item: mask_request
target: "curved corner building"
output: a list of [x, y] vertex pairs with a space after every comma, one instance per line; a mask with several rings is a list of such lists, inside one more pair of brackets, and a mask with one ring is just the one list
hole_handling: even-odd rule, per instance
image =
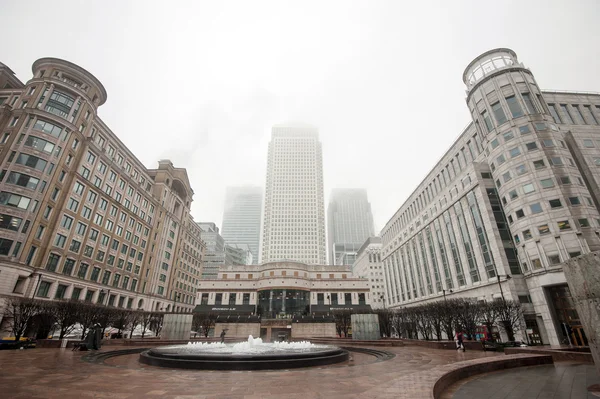
[[108, 94], [99, 80], [86, 70], [70, 62], [54, 58], [41, 58], [33, 64], [33, 77], [25, 83], [17, 79], [9, 68], [0, 62], [0, 157], [2, 164], [0, 171], [0, 297], [24, 297], [46, 299], [75, 299], [111, 306], [134, 309], [191, 311], [194, 305], [196, 285], [201, 273], [202, 245], [197, 227], [189, 214], [193, 193], [185, 169], [177, 168], [168, 160], [159, 161], [158, 169], [147, 169], [104, 123], [97, 114], [98, 107], [105, 103]]
[[452, 297], [474, 297], [485, 302], [503, 297], [521, 302], [526, 312], [521, 338], [532, 343], [557, 344], [565, 342], [581, 345], [588, 343], [572, 303], [561, 264], [572, 257], [600, 249], [599, 183], [600, 179], [600, 94], [592, 93], [542, 91], [531, 73], [510, 49], [495, 49], [482, 54], [469, 64], [463, 75], [472, 122], [419, 186], [384, 227], [382, 252], [386, 281], [386, 302], [390, 307], [409, 306]]

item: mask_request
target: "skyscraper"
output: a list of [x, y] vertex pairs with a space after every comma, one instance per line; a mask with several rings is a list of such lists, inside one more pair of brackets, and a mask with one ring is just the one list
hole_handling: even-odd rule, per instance
[[367, 238], [374, 235], [374, 231], [373, 218], [370, 203], [368, 202], [366, 189], [333, 189], [328, 207], [328, 239], [329, 263], [333, 265], [352, 265], [356, 258], [356, 254]]
[[259, 253], [262, 198], [262, 188], [247, 186], [245, 187], [228, 187], [226, 191], [225, 206], [222, 227], [222, 236], [227, 244], [238, 246], [245, 246], [249, 247], [253, 258], [252, 264], [258, 264]]
[[277, 125], [272, 128], [272, 138], [269, 144], [264, 217], [261, 245], [261, 263], [283, 259], [294, 260], [311, 264], [326, 264], [322, 153], [321, 144], [318, 139], [318, 132], [316, 128], [304, 125]]

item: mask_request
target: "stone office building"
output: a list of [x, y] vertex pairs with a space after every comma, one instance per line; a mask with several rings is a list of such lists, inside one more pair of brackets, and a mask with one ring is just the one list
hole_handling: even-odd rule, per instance
[[471, 297], [488, 301], [503, 297], [521, 302], [525, 311], [525, 329], [522, 333], [523, 340], [553, 344], [568, 342], [585, 345], [586, 338], [571, 300], [561, 263], [572, 257], [600, 249], [599, 181], [600, 175], [600, 94], [541, 90], [531, 71], [522, 64], [511, 49], [496, 49], [480, 55], [466, 68], [463, 77], [467, 90], [466, 102], [472, 116], [472, 122], [385, 226], [381, 234], [383, 241], [382, 257], [386, 282], [386, 304], [393, 308], [416, 305], [449, 297]]
[[0, 240], [0, 295], [49, 299], [78, 299], [111, 306], [151, 310], [171, 310], [174, 304], [178, 310], [191, 311], [195, 296], [195, 286], [202, 273], [202, 245], [190, 214], [193, 193], [185, 169], [177, 168], [168, 160], [160, 161], [156, 169], [147, 169], [98, 116], [98, 108], [107, 100], [107, 93], [98, 79], [82, 68], [67, 61], [53, 58], [41, 58], [33, 64], [33, 77], [25, 83], [21, 82], [7, 66], [0, 64]]
[[219, 270], [217, 278], [201, 280], [198, 289], [195, 312], [212, 313], [225, 316], [230, 315], [258, 315], [265, 319], [287, 319], [304, 315], [322, 315], [338, 310], [370, 311], [371, 297], [368, 279], [358, 278], [353, 275], [350, 267], [344, 266], [311, 265], [293, 261], [282, 261], [249, 266], [222, 266]]

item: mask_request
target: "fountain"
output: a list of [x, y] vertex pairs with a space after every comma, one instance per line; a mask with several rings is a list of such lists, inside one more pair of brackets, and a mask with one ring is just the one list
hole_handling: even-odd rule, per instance
[[230, 344], [215, 342], [190, 342], [186, 345], [176, 345], [153, 348], [140, 353], [140, 362], [151, 365], [164, 367], [194, 369], [227, 370], [252, 370], [283, 369], [327, 365], [347, 361], [349, 356], [346, 350], [330, 345], [315, 345], [308, 341], [264, 343], [261, 338], [253, 338], [251, 334], [246, 341]]

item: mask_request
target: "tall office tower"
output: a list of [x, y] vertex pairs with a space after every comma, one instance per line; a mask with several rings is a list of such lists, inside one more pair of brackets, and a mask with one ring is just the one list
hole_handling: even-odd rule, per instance
[[356, 255], [358, 251], [368, 237], [374, 236], [374, 231], [373, 218], [370, 205], [367, 198], [367, 192], [363, 189], [333, 189], [329, 203], [327, 224], [328, 226], [328, 239], [329, 261], [330, 265], [352, 265], [356, 259]]
[[227, 264], [225, 248], [225, 241], [219, 233], [219, 228], [212, 222], [199, 222], [198, 225], [201, 229], [200, 236], [205, 245], [205, 252], [203, 260], [202, 279], [213, 279], [217, 277], [220, 267]]
[[226, 191], [225, 206], [221, 234], [226, 243], [234, 246], [249, 247], [252, 255], [252, 263], [257, 265], [259, 254], [261, 217], [262, 207], [262, 188], [247, 186], [245, 187], [228, 187]]
[[386, 288], [385, 304], [396, 309], [441, 300], [449, 296], [471, 297], [481, 301], [512, 300], [522, 303], [525, 324], [519, 335], [530, 342], [556, 345], [566, 341], [582, 346], [586, 341], [561, 265], [570, 258], [600, 249], [599, 229], [600, 179], [600, 95], [592, 93], [543, 91], [531, 71], [524, 66], [511, 49], [495, 49], [481, 55], [468, 65], [463, 76], [467, 91], [467, 103], [473, 121], [389, 221], [381, 232], [383, 247], [381, 254]]
[[322, 153], [321, 144], [318, 139], [318, 132], [316, 128], [303, 125], [277, 125], [272, 128], [272, 138], [269, 144], [264, 217], [261, 244], [261, 262], [267, 262], [285, 259], [298, 261], [311, 264], [326, 264]]

